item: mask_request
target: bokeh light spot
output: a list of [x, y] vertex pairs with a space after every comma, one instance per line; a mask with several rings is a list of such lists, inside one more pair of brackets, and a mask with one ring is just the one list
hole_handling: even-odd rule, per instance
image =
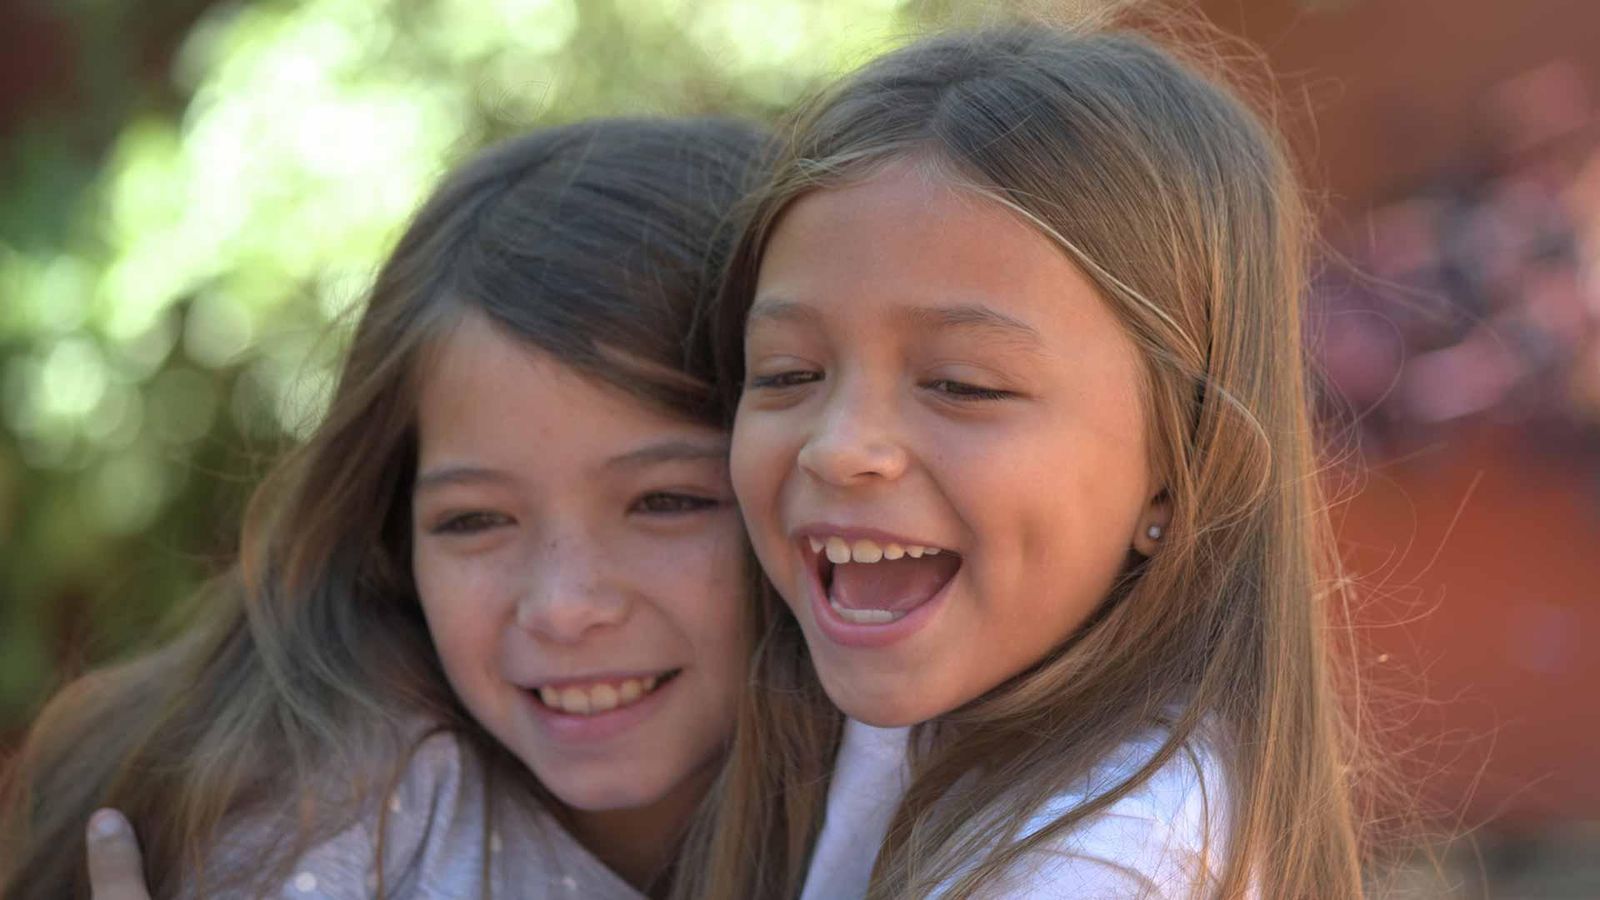
[[89, 518], [100, 528], [110, 534], [125, 534], [137, 532], [150, 524], [159, 512], [169, 486], [167, 467], [160, 459], [143, 452], [128, 452], [112, 457], [97, 467], [83, 483], [82, 501]]
[[156, 377], [151, 384], [149, 392], [149, 416], [151, 429], [156, 437], [170, 444], [185, 445], [198, 440], [208, 434], [214, 421], [218, 402], [217, 389], [212, 380], [201, 373], [185, 366], [167, 370]]
[[248, 348], [254, 335], [254, 322], [249, 312], [237, 299], [222, 291], [212, 291], [200, 295], [191, 306], [186, 317], [183, 340], [186, 355], [200, 365], [213, 369], [220, 368], [232, 362]]
[[93, 340], [81, 336], [62, 339], [49, 353], [40, 369], [34, 388], [33, 402], [46, 417], [72, 420], [80, 419], [94, 408], [105, 391], [108, 378], [105, 358]]

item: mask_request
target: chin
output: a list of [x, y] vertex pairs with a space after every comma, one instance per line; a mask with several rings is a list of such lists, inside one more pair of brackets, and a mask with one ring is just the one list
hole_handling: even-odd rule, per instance
[[911, 726], [924, 722], [925, 718], [915, 714], [899, 713], [876, 706], [868, 706], [851, 709], [841, 705], [841, 709], [850, 717], [864, 724], [880, 728], [891, 728]]
[[[885, 728], [915, 725], [940, 715], [941, 708], [929, 702], [931, 698], [924, 696], [912, 696], [905, 692], [844, 689], [823, 675], [820, 679], [830, 700], [849, 717], [868, 725]], [[848, 679], [858, 685], [866, 679]]]
[[629, 782], [620, 781], [613, 778], [599, 778], [592, 780], [562, 780], [540, 778], [541, 783], [568, 809], [597, 812], [648, 807], [660, 799], [667, 791], [659, 786], [643, 784], [636, 780]]

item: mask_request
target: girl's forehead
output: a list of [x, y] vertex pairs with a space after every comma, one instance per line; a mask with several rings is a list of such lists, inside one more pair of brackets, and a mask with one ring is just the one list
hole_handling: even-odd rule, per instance
[[929, 175], [923, 166], [909, 164], [886, 167], [868, 179], [805, 194], [773, 230], [757, 279], [749, 322], [758, 328], [773, 316], [794, 322], [824, 313], [852, 319], [875, 310], [892, 308], [899, 319], [909, 315], [922, 324], [953, 321], [973, 326], [1006, 323], [1039, 329], [1056, 319], [1075, 319], [1104, 312], [1097, 290], [1058, 243], [1013, 209], [982, 190]]
[[703, 456], [720, 454], [726, 437], [721, 430], [689, 422], [609, 382], [584, 372], [476, 317], [466, 319], [439, 346], [420, 382], [417, 411], [418, 434], [423, 463], [457, 457], [493, 459], [531, 468], [598, 463], [667, 441], [703, 448]]
[[553, 326], [550, 335], [539, 338], [466, 304], [458, 311], [436, 321], [412, 358], [407, 375], [419, 391], [442, 376], [442, 366], [462, 367], [467, 361], [494, 361], [514, 370], [519, 356], [530, 375], [561, 380], [582, 380], [617, 389], [650, 409], [667, 417], [684, 417], [681, 410], [639, 399], [650, 392], [636, 389], [645, 386], [691, 395], [710, 395], [712, 386], [682, 367], [656, 360], [619, 344], [596, 340], [598, 329], [574, 327], [564, 330]]

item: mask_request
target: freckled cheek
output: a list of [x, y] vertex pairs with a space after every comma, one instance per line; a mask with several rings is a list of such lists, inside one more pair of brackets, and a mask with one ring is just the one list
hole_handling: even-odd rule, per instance
[[627, 578], [643, 590], [687, 638], [696, 639], [736, 630], [745, 580], [745, 554], [744, 531], [736, 511], [730, 508], [718, 514], [722, 520], [696, 534], [673, 540], [652, 541], [634, 548], [626, 555], [631, 561]]
[[676, 565], [682, 567], [684, 575], [672, 585], [677, 602], [676, 623], [693, 649], [695, 662], [710, 679], [709, 687], [723, 704], [730, 705], [737, 694], [748, 655], [745, 624], [750, 611], [746, 593], [745, 560], [742, 532], [735, 523], [720, 539], [679, 556]]
[[499, 643], [506, 626], [514, 617], [515, 595], [506, 573], [482, 560], [464, 561], [438, 555], [419, 555], [414, 566], [417, 590], [434, 645], [452, 678], [471, 677], [470, 673], [492, 667], [499, 656]]

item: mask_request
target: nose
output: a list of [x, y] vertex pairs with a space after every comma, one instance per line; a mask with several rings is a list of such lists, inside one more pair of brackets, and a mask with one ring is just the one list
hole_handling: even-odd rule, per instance
[[798, 454], [798, 463], [801, 468], [824, 482], [838, 486], [855, 486], [896, 479], [903, 475], [908, 465], [908, 454], [895, 429], [895, 417], [891, 404], [874, 402], [864, 389], [852, 389], [841, 386], [831, 398]]
[[540, 638], [554, 643], [567, 644], [577, 643], [594, 631], [619, 624], [627, 617], [630, 606], [627, 593], [606, 572], [606, 556], [597, 542], [579, 537], [548, 539], [535, 555], [516, 609], [516, 621], [520, 627]]

